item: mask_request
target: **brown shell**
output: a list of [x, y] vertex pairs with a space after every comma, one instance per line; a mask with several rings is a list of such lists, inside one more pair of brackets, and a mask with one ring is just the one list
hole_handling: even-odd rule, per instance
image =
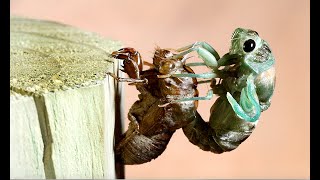
[[[120, 142], [116, 142], [116, 159], [126, 164], [140, 164], [148, 162], [162, 154], [170, 140], [174, 132], [178, 129], [193, 121], [195, 116], [197, 105], [197, 101], [188, 101], [170, 104], [164, 107], [160, 107], [158, 106], [169, 102], [167, 97], [171, 96], [177, 99], [187, 96], [198, 96], [196, 78], [180, 78], [172, 77], [161, 79], [163, 78], [156, 78], [159, 73], [158, 69], [161, 68], [161, 62], [167, 60], [166, 56], [170, 51], [158, 47], [156, 49], [153, 61], [155, 68], [139, 72], [139, 79], [148, 78], [148, 84], [135, 84], [140, 93], [139, 98], [130, 108], [128, 115], [130, 122], [128, 129], [124, 135]], [[173, 60], [173, 64], [175, 60], [178, 66], [171, 66], [174, 68], [179, 68], [179, 72], [186, 73], [194, 73], [190, 68], [186, 68], [183, 64], [178, 62], [181, 59]], [[124, 71], [128, 74], [131, 72]], [[167, 71], [171, 73], [175, 71]]]

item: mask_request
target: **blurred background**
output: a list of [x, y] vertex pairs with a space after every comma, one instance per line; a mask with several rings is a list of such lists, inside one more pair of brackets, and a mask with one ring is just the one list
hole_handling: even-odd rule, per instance
[[[196, 41], [205, 41], [210, 44], [222, 55], [228, 52], [231, 35], [235, 28], [240, 27], [252, 29], [258, 32], [260, 36], [268, 42], [276, 59], [276, 68], [277, 78], [276, 87], [271, 106], [267, 111], [263, 112], [258, 125], [252, 135], [237, 148], [233, 151], [221, 154], [215, 154], [203, 151], [196, 146], [192, 145], [184, 135], [181, 129], [175, 133], [164, 153], [156, 159], [146, 164], [125, 167], [125, 178], [260, 178], [308, 178], [310, 173], [310, 11], [310, 2], [306, 0], [270, 0], [266, 1], [246, 0], [237, 1], [231, 0], [220, 1], [216, 0], [174, 0], [156, 0], [152, 1], [144, 0], [124, 0], [120, 1], [102, 0], [70, 0], [66, 1], [58, 0], [10, 0], [10, 6], [11, 14], [34, 18], [56, 21], [75, 26], [88, 31], [95, 32], [107, 38], [123, 41], [124, 46], [134, 47], [141, 53], [144, 60], [150, 62], [156, 45], [165, 48], [176, 48], [191, 44]], [[126, 114], [130, 107], [138, 98], [138, 93], [135, 87], [130, 87], [125, 84]], [[215, 98], [208, 101], [200, 101], [198, 110], [204, 119], [209, 119], [209, 109], [214, 102]], [[200, 85], [199, 90], [201, 95], [205, 95], [210, 85]], [[198, 72], [209, 71], [205, 69], [194, 69]]]

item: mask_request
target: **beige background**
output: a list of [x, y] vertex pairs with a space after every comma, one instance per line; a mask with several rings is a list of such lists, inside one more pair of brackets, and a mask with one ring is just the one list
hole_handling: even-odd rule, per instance
[[[218, 155], [203, 151], [190, 143], [180, 129], [175, 133], [166, 150], [159, 158], [143, 165], [126, 166], [126, 178], [308, 178], [310, 169], [310, 75], [310, 52], [310, 3], [306, 0], [271, 0], [265, 1], [247, 0], [235, 1], [199, 0], [195, 1], [187, 0], [134, 0], [111, 1], [101, 0], [46, 0], [11, 0], [11, 14], [21, 15], [29, 17], [53, 20], [79, 27], [85, 30], [96, 32], [106, 37], [121, 41], [127, 46], [134, 47], [139, 50], [146, 61], [150, 62], [155, 44], [164, 47], [180, 47], [198, 41], [207, 41], [222, 55], [228, 51], [231, 35], [234, 29], [238, 27], [250, 28], [256, 30], [270, 45], [276, 59], [277, 77], [277, 83], [271, 107], [263, 113], [259, 123], [253, 134], [243, 143], [236, 150]], [[126, 86], [126, 111], [137, 98], [137, 92], [135, 88]], [[209, 116], [209, 110], [215, 99], [208, 101], [201, 101], [198, 110], [206, 120]], [[199, 88], [202, 95], [209, 89], [208, 85], [203, 85]], [[197, 72], [208, 70], [204, 69], [196, 69]]]

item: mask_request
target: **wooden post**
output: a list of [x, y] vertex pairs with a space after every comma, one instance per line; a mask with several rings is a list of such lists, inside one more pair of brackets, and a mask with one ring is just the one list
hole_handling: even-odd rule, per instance
[[105, 39], [93, 33], [85, 32], [70, 26], [54, 22], [16, 17], [10, 17], [10, 153], [10, 178], [55, 179], [63, 179], [67, 178], [78, 179], [110, 179], [117, 178], [116, 173], [113, 148], [114, 148], [114, 132], [116, 116], [120, 117], [121, 101], [116, 101], [117, 96], [119, 100], [120, 87], [111, 77], [106, 76], [106, 72], [118, 72], [118, 62], [114, 62], [109, 53], [122, 47], [119, 42]]

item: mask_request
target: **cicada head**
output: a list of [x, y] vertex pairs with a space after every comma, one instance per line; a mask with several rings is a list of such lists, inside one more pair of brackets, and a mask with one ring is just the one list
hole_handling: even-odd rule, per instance
[[130, 78], [134, 78], [135, 79], [139, 78], [139, 75], [140, 73], [143, 69], [143, 64], [140, 53], [133, 48], [128, 47], [126, 48], [122, 48], [117, 51], [112, 52], [111, 56], [114, 58], [118, 59], [123, 60], [123, 65], [122, 63], [123, 71], [128, 74]]
[[274, 66], [274, 62], [275, 62], [273, 55], [269, 46], [267, 42], [260, 37], [257, 32], [249, 29], [237, 28], [233, 33], [231, 39], [231, 45], [229, 53], [234, 54], [239, 56], [240, 61], [244, 67], [249, 69], [258, 74], [265, 71]]
[[161, 65], [160, 63], [169, 57], [170, 57], [174, 54], [172, 52], [166, 49], [163, 49], [159, 47], [156, 47], [155, 50], [153, 59], [153, 63], [156, 69], [159, 69]]

